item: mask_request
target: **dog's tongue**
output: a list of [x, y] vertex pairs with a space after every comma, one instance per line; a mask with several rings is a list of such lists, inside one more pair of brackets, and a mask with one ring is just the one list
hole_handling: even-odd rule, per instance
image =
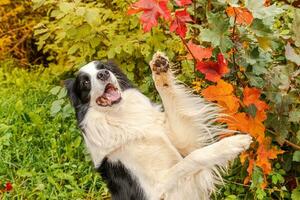
[[112, 102], [118, 101], [121, 97], [120, 92], [119, 94], [118, 90], [113, 89], [115, 88], [110, 88], [105, 92], [104, 96], [109, 100]]

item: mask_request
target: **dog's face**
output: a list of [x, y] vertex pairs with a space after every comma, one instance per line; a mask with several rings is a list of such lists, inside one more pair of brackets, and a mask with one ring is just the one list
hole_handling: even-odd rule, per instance
[[106, 63], [99, 61], [94, 61], [87, 64], [80, 69], [75, 79], [70, 79], [65, 82], [68, 93], [73, 105], [77, 112], [82, 112], [79, 109], [83, 107], [96, 107], [100, 110], [105, 108], [103, 107], [110, 107], [114, 105], [119, 103], [122, 99], [122, 92], [127, 89], [132, 87], [128, 79], [115, 64], [111, 63]]

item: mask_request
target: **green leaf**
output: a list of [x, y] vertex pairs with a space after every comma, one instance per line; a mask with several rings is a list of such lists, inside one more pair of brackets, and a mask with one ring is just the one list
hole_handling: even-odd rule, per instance
[[256, 35], [260, 37], [271, 36], [271, 34], [273, 34], [272, 30], [267, 26], [265, 25], [261, 19], [254, 19], [250, 27], [250, 30], [254, 32]]
[[64, 101], [63, 99], [59, 99], [59, 100], [54, 101], [52, 104], [50, 111], [51, 116], [53, 116], [57, 114], [61, 109], [61, 107], [64, 102]]
[[293, 161], [298, 162], [300, 162], [300, 151], [295, 151], [293, 154]]
[[297, 188], [292, 191], [291, 199], [294, 200], [299, 200], [300, 198], [300, 187]]
[[254, 18], [265, 20], [263, 21], [270, 26], [273, 24], [275, 16], [281, 14], [283, 11], [283, 9], [279, 8], [275, 5], [267, 6], [269, 7], [264, 6], [264, 1], [256, 0], [246, 0], [245, 3], [246, 8], [248, 8], [252, 13]]
[[61, 2], [60, 4], [59, 2], [59, 6], [58, 4], [60, 10], [65, 13], [66, 13], [66, 14], [71, 12], [75, 7], [75, 3], [73, 3]]
[[265, 83], [264, 79], [261, 78], [261, 77], [253, 75], [252, 73], [246, 73], [247, 78], [250, 80], [250, 85], [255, 87], [262, 88], [264, 87]]
[[276, 175], [272, 175], [272, 182], [273, 184], [277, 184], [278, 180], [277, 176]]
[[51, 94], [53, 95], [57, 95], [61, 88], [60, 86], [57, 86], [53, 87], [50, 91]]
[[294, 18], [292, 26], [292, 31], [293, 29], [294, 38], [293, 36], [296, 46], [299, 47], [300, 47], [300, 33], [299, 29], [300, 25], [300, 9], [294, 9]]
[[73, 106], [72, 108], [71, 103], [70, 105], [69, 103], [65, 105], [62, 110], [62, 114], [64, 119], [72, 115], [73, 113], [74, 115], [73, 110]]
[[62, 88], [57, 96], [58, 100], [59, 99], [66, 97], [67, 93], [67, 90], [64, 88]]
[[237, 200], [238, 199], [236, 195], [230, 195], [226, 196], [225, 200]]
[[295, 52], [295, 50], [291, 47], [290, 43], [287, 43], [286, 47], [285, 45], [285, 53], [286, 59], [297, 64], [298, 65], [300, 65], [300, 55]]
[[73, 147], [76, 148], [78, 148], [80, 145], [82, 140], [80, 136], [78, 136], [73, 143]]
[[20, 169], [17, 171], [17, 175], [21, 177], [32, 177], [33, 175], [33, 173], [29, 171], [28, 171], [25, 169]]
[[42, 118], [37, 113], [33, 112], [29, 112], [29, 115], [30, 119], [34, 124], [39, 125], [42, 123]]
[[80, 47], [80, 43], [75, 43], [77, 44], [72, 45], [69, 49], [67, 53], [69, 55], [71, 55], [75, 53]]
[[208, 16], [209, 29], [202, 29], [200, 34], [200, 38], [202, 41], [211, 42], [214, 47], [220, 46], [221, 50], [225, 52], [226, 50], [230, 49], [233, 45], [233, 44], [228, 35], [229, 35], [229, 21], [228, 19], [223, 17], [223, 15], [218, 13], [216, 14], [209, 13]]
[[251, 117], [252, 115], [253, 119], [256, 115], [257, 109], [255, 105], [253, 104], [251, 104], [247, 109], [247, 113], [250, 114]]
[[300, 121], [300, 110], [294, 110], [290, 112], [289, 113], [289, 120], [290, 122], [294, 122], [299, 123]]
[[100, 19], [101, 19], [99, 14], [98, 9], [94, 8], [89, 8], [88, 10], [87, 8], [85, 15], [85, 19], [88, 23], [88, 24], [92, 26], [96, 26], [100, 25]]
[[90, 40], [90, 44], [92, 48], [96, 48], [101, 42], [101, 39], [98, 37], [94, 37]]

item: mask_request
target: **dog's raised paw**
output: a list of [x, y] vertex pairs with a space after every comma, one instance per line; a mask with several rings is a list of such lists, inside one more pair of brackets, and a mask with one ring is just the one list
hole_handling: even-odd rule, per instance
[[246, 134], [241, 134], [234, 136], [230, 137], [231, 141], [230, 142], [232, 146], [233, 144], [233, 148], [239, 149], [245, 151], [243, 150], [247, 150], [252, 142], [252, 137], [250, 135]]
[[154, 54], [152, 60], [150, 62], [150, 66], [153, 72], [155, 72], [157, 74], [164, 73], [162, 72], [167, 72], [169, 68], [169, 61], [168, 57], [163, 54], [164, 53], [158, 52]]

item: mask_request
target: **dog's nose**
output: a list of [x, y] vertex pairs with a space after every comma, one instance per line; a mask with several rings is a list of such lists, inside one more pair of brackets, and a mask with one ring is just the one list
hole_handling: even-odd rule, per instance
[[110, 78], [110, 74], [108, 70], [104, 69], [102, 70], [100, 70], [97, 74], [97, 78], [101, 80], [101, 81], [105, 81], [108, 80], [109, 76]]

